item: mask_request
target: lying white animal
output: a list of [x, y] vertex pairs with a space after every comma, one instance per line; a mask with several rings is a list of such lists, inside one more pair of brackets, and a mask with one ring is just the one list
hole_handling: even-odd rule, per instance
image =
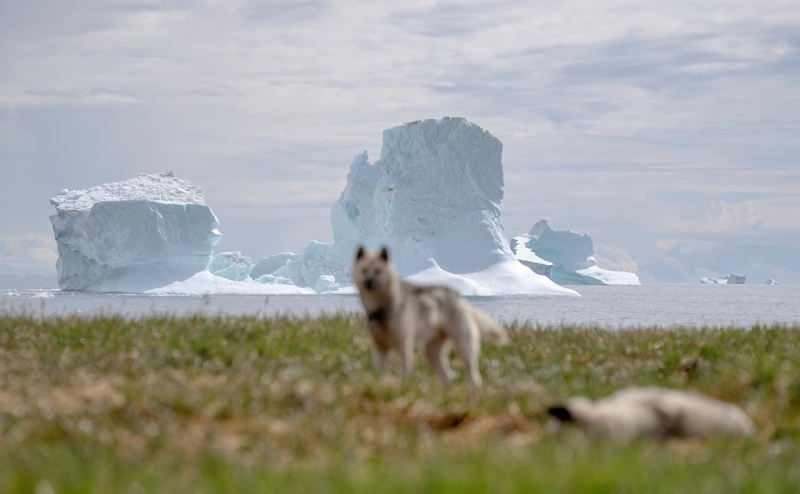
[[594, 402], [584, 397], [569, 398], [565, 404], [552, 407], [547, 411], [561, 423], [574, 423], [586, 430], [589, 435], [597, 437], [608, 437], [621, 442], [626, 442], [638, 437], [702, 437], [715, 434], [731, 436], [751, 436], [756, 431], [753, 423], [744, 411], [737, 406], [697, 394], [664, 388], [647, 387], [624, 389]]

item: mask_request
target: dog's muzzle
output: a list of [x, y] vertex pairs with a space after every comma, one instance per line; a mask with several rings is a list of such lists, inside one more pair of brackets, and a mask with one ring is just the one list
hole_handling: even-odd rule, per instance
[[370, 291], [374, 290], [378, 287], [378, 283], [374, 280], [370, 279], [368, 279], [364, 281], [364, 286], [365, 290]]

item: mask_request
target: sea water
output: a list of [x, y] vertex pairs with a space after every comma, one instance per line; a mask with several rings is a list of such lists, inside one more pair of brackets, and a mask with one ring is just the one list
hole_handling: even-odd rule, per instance
[[[581, 298], [557, 297], [470, 297], [472, 303], [505, 322], [517, 321], [542, 326], [554, 326], [562, 324], [622, 328], [732, 326], [743, 327], [758, 324], [787, 324], [800, 325], [800, 285], [705, 285], [699, 284], [654, 284], [639, 286], [571, 286], [581, 294]], [[357, 295], [277, 295], [271, 296], [233, 295], [182, 296], [122, 294], [95, 294], [79, 292], [63, 292], [57, 289], [54, 277], [38, 276], [0, 275], [0, 315], [25, 313], [35, 317], [119, 315], [132, 318], [155, 316], [169, 316], [184, 317], [196, 314], [234, 316], [315, 315], [362, 311]]]

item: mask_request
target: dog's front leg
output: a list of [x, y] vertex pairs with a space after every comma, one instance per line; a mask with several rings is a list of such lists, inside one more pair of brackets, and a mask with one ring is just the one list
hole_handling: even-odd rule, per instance
[[413, 336], [408, 336], [402, 340], [400, 346], [401, 376], [401, 381], [406, 382], [410, 374], [413, 361], [413, 355], [414, 343]]
[[389, 361], [389, 352], [388, 348], [379, 345], [373, 342], [372, 347], [372, 359], [373, 367], [381, 376], [385, 375], [388, 369]]

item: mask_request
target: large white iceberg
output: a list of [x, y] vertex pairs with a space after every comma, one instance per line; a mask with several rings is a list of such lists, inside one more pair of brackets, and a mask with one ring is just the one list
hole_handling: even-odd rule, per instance
[[542, 219], [533, 226], [528, 233], [513, 238], [511, 244], [519, 261], [535, 272], [549, 276], [555, 283], [570, 285], [641, 285], [636, 273], [609, 270], [598, 267], [595, 259], [593, 241], [588, 234], [581, 234], [568, 230], [555, 230], [549, 225], [547, 220]]
[[263, 274], [291, 280], [299, 287], [321, 288], [351, 285], [349, 268], [358, 244], [374, 248], [387, 244], [400, 275], [421, 283], [445, 283], [467, 295], [578, 295], [573, 291], [559, 286], [548, 278], [535, 273], [520, 263], [510, 248], [500, 217], [499, 205], [504, 193], [502, 143], [488, 132], [462, 118], [439, 119], [407, 123], [384, 131], [381, 158], [371, 165], [366, 152], [356, 156], [350, 168], [345, 188], [332, 208], [331, 215], [334, 243], [310, 242], [302, 253], [266, 260], [258, 264], [281, 265], [273, 272]]
[[64, 290], [79, 290], [105, 292], [141, 292], [187, 278], [206, 269], [211, 258], [213, 246], [219, 241], [218, 221], [210, 207], [204, 204], [202, 190], [188, 181], [177, 178], [171, 173], [159, 174], [142, 174], [130, 180], [102, 185], [82, 190], [63, 190], [50, 201], [56, 208], [56, 214], [50, 217], [59, 253], [57, 268], [59, 286]]

